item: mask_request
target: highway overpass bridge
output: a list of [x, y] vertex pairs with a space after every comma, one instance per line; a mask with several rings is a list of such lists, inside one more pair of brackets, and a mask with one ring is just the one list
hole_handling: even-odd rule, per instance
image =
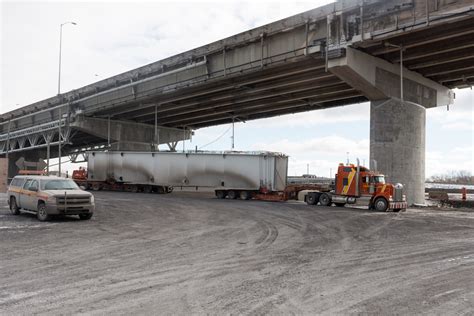
[[[172, 150], [180, 140], [189, 139], [195, 129], [242, 120], [250, 120], [371, 101], [370, 157], [378, 162], [378, 169], [387, 174], [390, 181], [405, 183], [411, 202], [423, 203], [425, 147], [425, 108], [452, 104], [454, 96], [450, 89], [473, 86], [474, 80], [474, 6], [471, 0], [341, 0], [334, 3], [287, 18], [153, 63], [0, 115], [0, 155], [8, 155], [12, 162], [24, 155], [28, 161], [46, 157], [51, 147], [50, 157], [57, 156], [60, 139], [63, 154], [74, 155], [90, 148], [109, 148], [121, 150], [157, 150], [158, 145], [167, 143]], [[14, 163], [10, 163], [10, 176], [16, 172]], [[403, 62], [400, 68], [401, 49]]]

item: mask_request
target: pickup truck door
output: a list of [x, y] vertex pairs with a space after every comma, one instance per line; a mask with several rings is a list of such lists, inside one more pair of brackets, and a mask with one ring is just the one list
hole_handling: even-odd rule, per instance
[[39, 184], [37, 180], [30, 179], [28, 180], [27, 180], [23, 188], [23, 190], [21, 198], [21, 207], [30, 210], [36, 211], [37, 207], [37, 191], [30, 191], [30, 187], [35, 187], [38, 191], [39, 185]]

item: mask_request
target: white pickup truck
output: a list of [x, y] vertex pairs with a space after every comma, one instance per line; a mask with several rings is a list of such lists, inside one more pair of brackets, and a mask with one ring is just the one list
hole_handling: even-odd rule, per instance
[[38, 220], [45, 221], [49, 219], [51, 215], [78, 215], [81, 220], [89, 220], [93, 215], [95, 208], [95, 204], [94, 197], [91, 193], [81, 190], [73, 180], [51, 176], [38, 176], [20, 175], [14, 177], [8, 188], [7, 195], [9, 207], [12, 214], [16, 215], [20, 214], [20, 211], [36, 214]]

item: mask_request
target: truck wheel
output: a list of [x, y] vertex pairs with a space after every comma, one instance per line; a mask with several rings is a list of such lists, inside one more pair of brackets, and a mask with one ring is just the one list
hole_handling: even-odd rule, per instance
[[90, 220], [92, 218], [93, 214], [94, 213], [89, 213], [85, 214], [79, 214], [80, 221], [81, 220]]
[[167, 194], [168, 193], [172, 193], [174, 189], [174, 187], [173, 186], [170, 186], [166, 187]]
[[227, 195], [227, 192], [223, 190], [216, 190], [215, 193], [217, 198], [220, 199], [225, 199]]
[[251, 192], [247, 191], [241, 191], [240, 194], [240, 199], [245, 200], [250, 200], [252, 197]]
[[156, 192], [159, 194], [164, 194], [166, 191], [164, 187], [162, 186], [157, 186], [156, 188]]
[[388, 207], [388, 203], [386, 199], [382, 197], [375, 199], [374, 205], [373, 205], [375, 210], [378, 211], [383, 212], [387, 211]]
[[319, 200], [319, 201], [322, 206], [327, 206], [331, 205], [331, 199], [328, 194], [324, 193], [320, 195]]
[[37, 217], [39, 221], [46, 221], [50, 219], [50, 215], [48, 215], [46, 208], [46, 207], [45, 203], [41, 202], [38, 204], [37, 213]]
[[10, 200], [10, 212], [14, 215], [19, 215], [20, 213], [20, 208], [17, 206], [16, 199], [15, 197], [11, 197]]
[[315, 194], [308, 194], [306, 197], [306, 203], [309, 205], [316, 205], [318, 201], [317, 200], [317, 195]]
[[230, 190], [228, 193], [229, 198], [232, 199], [237, 199], [239, 197], [239, 193], [238, 191]]
[[95, 191], [99, 191], [100, 189], [100, 184], [98, 183], [93, 183], [92, 186], [92, 190]]
[[334, 204], [338, 207], [344, 207], [345, 205], [345, 203], [336, 203]]

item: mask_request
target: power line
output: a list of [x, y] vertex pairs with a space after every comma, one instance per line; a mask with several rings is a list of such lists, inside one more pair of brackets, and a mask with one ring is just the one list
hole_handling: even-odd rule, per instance
[[209, 143], [206, 144], [200, 147], [199, 149], [203, 149], [203, 148], [216, 142], [224, 136], [232, 127], [231, 125], [224, 133], [219, 136], [214, 140]]

